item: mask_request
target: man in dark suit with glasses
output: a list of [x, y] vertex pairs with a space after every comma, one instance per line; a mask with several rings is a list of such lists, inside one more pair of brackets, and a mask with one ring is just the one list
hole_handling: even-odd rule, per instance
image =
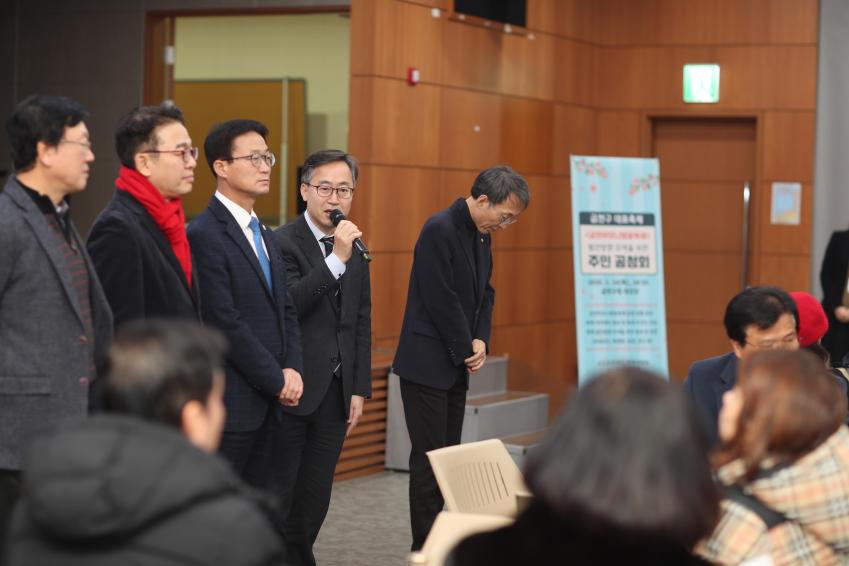
[[314, 565], [313, 545], [328, 510], [335, 467], [345, 438], [357, 424], [362, 413], [365, 398], [371, 396], [371, 299], [368, 261], [354, 247], [354, 240], [363, 235], [356, 225], [331, 213], [336, 210], [347, 216], [350, 211], [356, 187], [358, 167], [353, 157], [339, 150], [323, 150], [308, 156], [302, 170], [300, 192], [307, 205], [306, 212], [274, 233], [285, 260], [289, 288], [298, 311], [304, 354], [304, 394], [298, 407], [284, 407], [283, 425], [275, 453], [280, 459], [275, 471], [283, 512], [279, 519], [286, 537], [290, 558], [300, 564]]

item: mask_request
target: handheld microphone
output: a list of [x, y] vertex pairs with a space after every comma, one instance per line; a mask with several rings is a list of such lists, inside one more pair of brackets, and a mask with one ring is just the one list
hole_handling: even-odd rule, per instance
[[[369, 263], [372, 259], [366, 246], [358, 237], [353, 242], [353, 246], [362, 256]], [[338, 226], [341, 221], [346, 219], [346, 216], [338, 209], [330, 210], [330, 219], [334, 226]]]

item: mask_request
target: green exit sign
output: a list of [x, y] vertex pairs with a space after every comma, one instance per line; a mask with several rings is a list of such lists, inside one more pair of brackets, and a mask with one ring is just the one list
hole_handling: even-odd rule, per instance
[[683, 100], [687, 103], [717, 103], [719, 99], [720, 69], [719, 65], [715, 64], [685, 64], [683, 72]]

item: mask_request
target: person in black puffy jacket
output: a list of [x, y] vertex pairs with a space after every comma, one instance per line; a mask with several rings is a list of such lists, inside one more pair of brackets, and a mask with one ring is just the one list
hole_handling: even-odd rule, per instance
[[7, 565], [194, 565], [277, 565], [286, 563], [282, 543], [263, 500], [246, 487], [224, 461], [214, 455], [224, 422], [222, 358], [225, 344], [221, 335], [186, 321], [151, 321], [128, 324], [116, 339], [111, 353], [109, 373], [99, 387], [104, 413], [76, 422], [71, 422], [32, 441], [24, 461], [23, 495], [14, 514], [8, 540]]

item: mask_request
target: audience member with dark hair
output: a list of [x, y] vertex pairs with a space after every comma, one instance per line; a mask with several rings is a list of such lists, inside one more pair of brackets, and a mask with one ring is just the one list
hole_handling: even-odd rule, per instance
[[197, 285], [192, 276], [192, 259], [185, 228], [186, 221], [180, 198], [191, 191], [198, 152], [193, 146], [179, 109], [173, 106], [149, 106], [134, 109], [120, 120], [115, 136], [116, 150], [122, 164], [113, 198], [96, 220], [88, 238], [87, 245], [114, 313], [116, 327], [130, 320], [152, 317], [199, 319], [199, 304]]
[[819, 275], [823, 294], [822, 305], [829, 322], [828, 331], [822, 341], [823, 346], [827, 349], [835, 366], [845, 366], [844, 357], [849, 351], [849, 306], [844, 305], [849, 275], [849, 230], [840, 230], [832, 232], [824, 254]]
[[91, 262], [69, 214], [69, 196], [85, 189], [94, 155], [85, 121], [86, 113], [81, 104], [65, 97], [34, 95], [23, 100], [13, 111], [5, 124], [15, 169], [0, 192], [0, 377], [0, 543], [6, 528], [8, 518], [19, 494], [22, 448], [34, 431], [70, 416], [87, 414], [89, 387], [106, 356], [112, 332], [112, 314]]
[[796, 304], [786, 291], [770, 286], [749, 287], [731, 299], [726, 308], [724, 319], [724, 325], [733, 350], [729, 353], [696, 362], [690, 367], [684, 383], [684, 390], [691, 395], [705, 418], [714, 443], [718, 443], [717, 424], [722, 395], [734, 386], [738, 361], [758, 351], [773, 349], [787, 349], [794, 350], [799, 348], [798, 334], [799, 322]]
[[718, 432], [723, 443], [716, 457], [718, 479], [726, 488], [720, 521], [712, 535], [698, 545], [697, 552], [718, 564], [736, 564], [761, 556], [769, 556], [774, 564], [843, 564], [849, 560], [849, 431], [842, 425], [847, 413], [846, 400], [821, 360], [810, 352], [775, 351], [757, 353], [741, 361], [736, 386], [724, 394]]
[[153, 320], [126, 324], [117, 336], [111, 352], [110, 368], [100, 391], [105, 412], [36, 438], [28, 451], [24, 471], [24, 492], [10, 531], [8, 566], [39, 564], [85, 565], [128, 564], [264, 565], [283, 564], [284, 550], [265, 505], [240, 482], [227, 464], [214, 456], [225, 418], [223, 402], [224, 379], [222, 367], [225, 345], [222, 335], [187, 321]]
[[712, 530], [717, 518], [719, 497], [711, 473], [708, 457], [710, 442], [691, 403], [678, 389], [656, 375], [634, 368], [623, 368], [602, 374], [574, 395], [542, 444], [529, 455], [525, 473], [527, 484], [535, 499], [512, 525], [496, 531], [474, 535], [459, 544], [448, 560], [453, 566], [543, 565], [706, 564], [689, 552], [694, 544]]

